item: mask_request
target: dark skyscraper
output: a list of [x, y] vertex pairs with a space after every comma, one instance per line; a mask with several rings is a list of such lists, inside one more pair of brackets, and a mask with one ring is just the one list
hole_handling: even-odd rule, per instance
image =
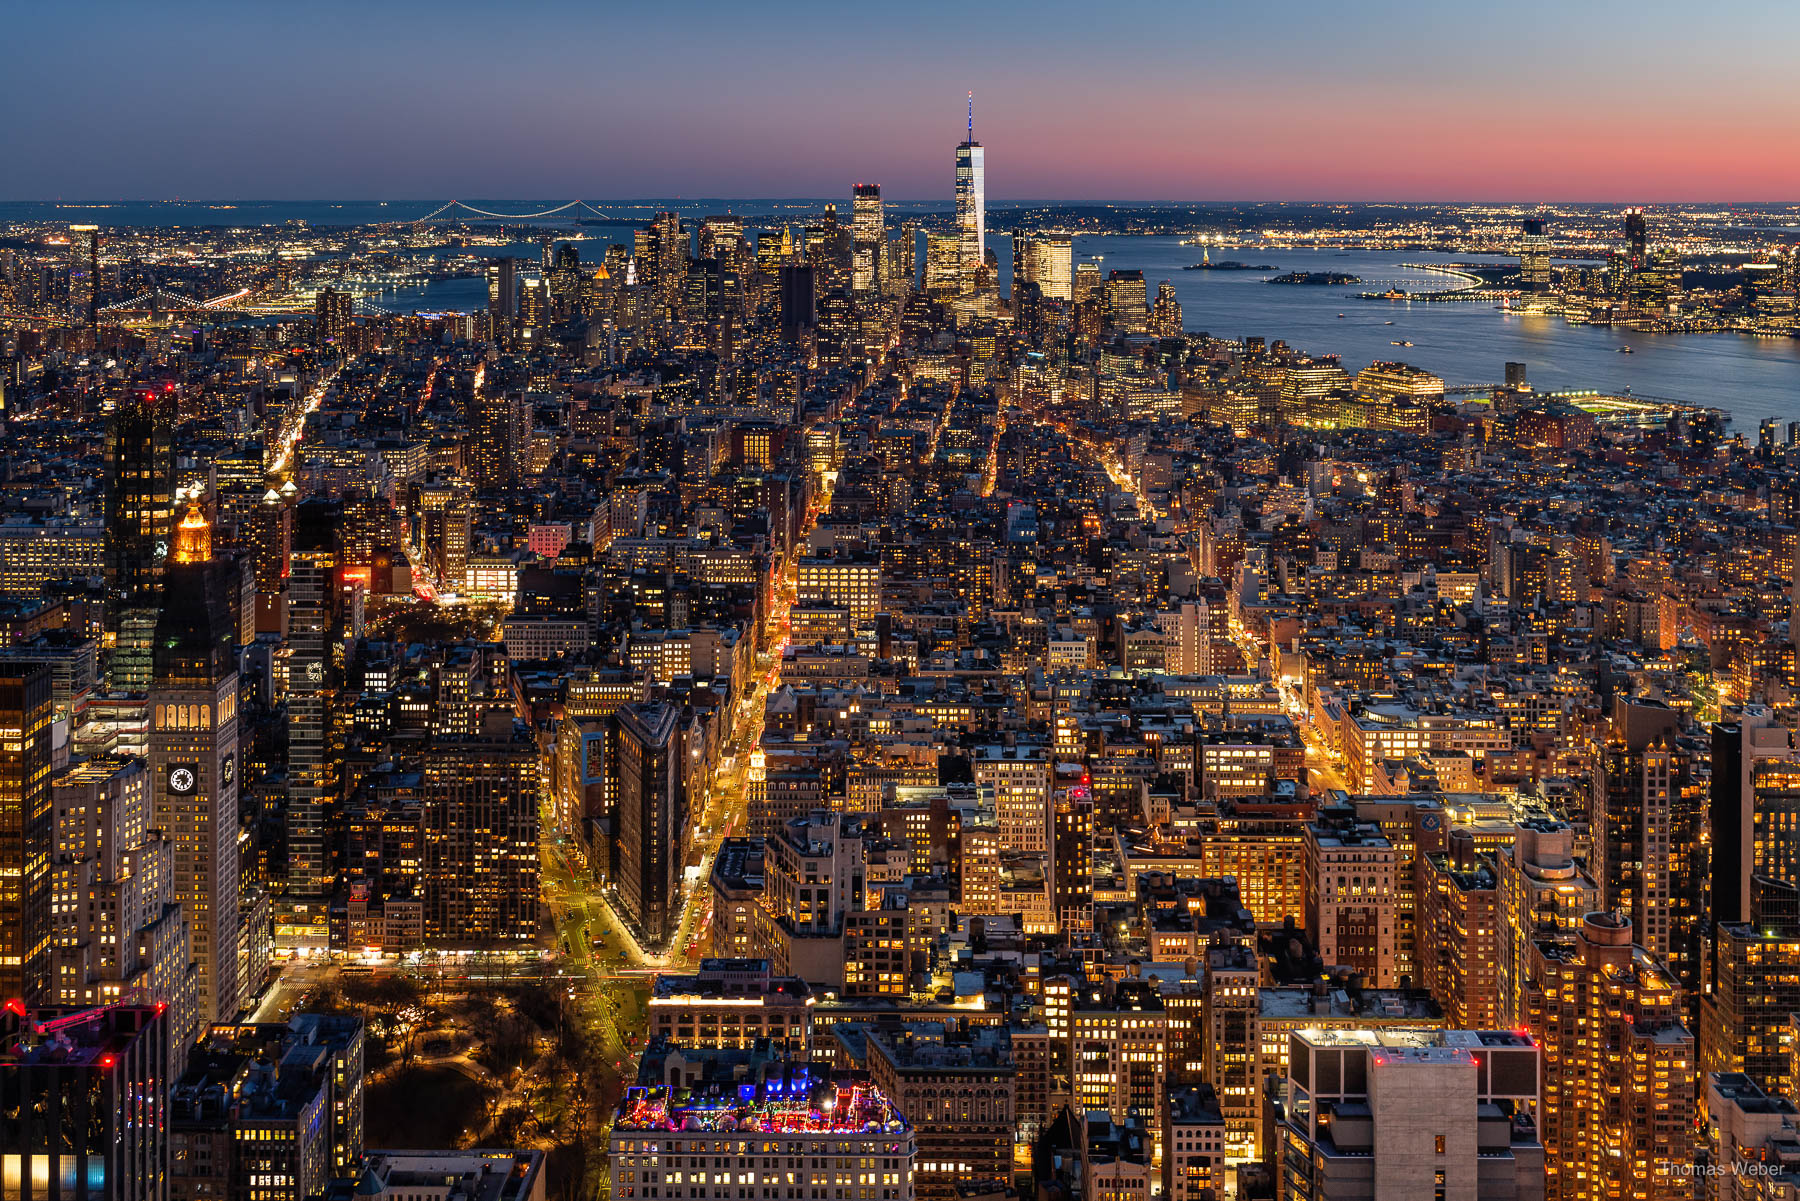
[[175, 475], [173, 430], [174, 402], [170, 393], [138, 388], [121, 401], [109, 423], [107, 437], [107, 474], [108, 587], [112, 596], [130, 601], [153, 593], [169, 548], [172, 532]]
[[325, 342], [339, 342], [350, 332], [353, 324], [353, 297], [349, 292], [327, 287], [320, 290], [315, 297], [315, 319], [318, 337]]
[[49, 864], [52, 827], [52, 671], [44, 666], [0, 664], [0, 728], [7, 733], [0, 741], [0, 995], [36, 1002], [48, 993], [51, 908]]
[[785, 264], [779, 267], [781, 335], [783, 341], [797, 343], [809, 336], [816, 320], [814, 270], [810, 264]]
[[1691, 990], [1700, 982], [1699, 945], [1710, 881], [1705, 852], [1706, 798], [1695, 769], [1693, 749], [1679, 737], [1679, 716], [1660, 702], [1616, 697], [1595, 782], [1590, 820], [1596, 832], [1593, 869], [1606, 910], [1630, 918], [1637, 940]]
[[493, 946], [531, 940], [537, 928], [538, 884], [538, 765], [535, 744], [505, 711], [492, 711], [478, 735], [436, 740], [427, 758], [424, 775], [425, 815], [423, 890], [424, 936], [434, 944]]
[[149, 634], [154, 625], [162, 572], [169, 553], [173, 530], [175, 473], [174, 438], [175, 399], [172, 391], [137, 387], [122, 398], [108, 422], [106, 440], [106, 509], [107, 623], [116, 640], [109, 676], [114, 687], [139, 692], [149, 685]]
[[336, 676], [330, 645], [339, 623], [339, 548], [336, 531], [341, 519], [340, 506], [314, 500], [297, 508], [288, 587], [288, 639], [290, 650], [288, 690], [288, 730], [289, 746], [286, 883], [290, 902], [319, 895], [326, 885], [327, 871], [323, 808], [331, 792], [332, 766], [327, 753], [331, 734], [331, 698]]
[[1725, 712], [1711, 730], [1710, 770], [1711, 920], [1720, 923], [1760, 922], [1759, 901], [1769, 882], [1755, 879], [1759, 872], [1775, 871], [1781, 880], [1782, 849], [1800, 842], [1789, 824], [1793, 810], [1787, 785], [1793, 778], [1793, 753], [1787, 729], [1776, 723], [1769, 709], [1753, 705]]
[[1090, 783], [1084, 781], [1059, 790], [1052, 804], [1052, 859], [1053, 901], [1058, 927], [1062, 933], [1092, 931], [1094, 922], [1093, 891], [1093, 848], [1095, 824], [1095, 809]]
[[99, 293], [99, 226], [91, 224], [70, 225], [69, 234], [69, 291], [71, 316], [93, 329], [98, 323]]
[[516, 326], [518, 311], [518, 288], [516, 260], [510, 257], [489, 260], [486, 270], [488, 287], [489, 339], [503, 343], [511, 339]]
[[675, 934], [680, 912], [680, 892], [687, 818], [682, 768], [678, 708], [663, 702], [625, 705], [619, 709], [618, 890], [628, 916], [635, 921], [649, 946], [660, 947]]
[[1632, 208], [1625, 211], [1624, 219], [1626, 250], [1632, 269], [1639, 269], [1645, 265], [1647, 258], [1647, 224], [1643, 209]]
[[[519, 467], [528, 438], [531, 418], [522, 394], [508, 390], [496, 380], [477, 388], [470, 396], [465, 417], [467, 425], [466, 461], [468, 473], [478, 490], [485, 492], [502, 492], [516, 487], [520, 481]], [[461, 581], [450, 581], [449, 586], [454, 589], [460, 586]]]
[[684, 320], [694, 327], [700, 327], [722, 315], [724, 304], [724, 277], [719, 258], [701, 258], [692, 260], [687, 264], [682, 304]]
[[165, 1100], [170, 1085], [167, 1011], [161, 1006], [117, 1005], [72, 1022], [71, 1011], [50, 1008], [0, 1013], [0, 1040], [10, 1051], [5, 1080], [8, 1111], [31, 1118], [0, 1122], [0, 1162], [5, 1163], [9, 1197], [86, 1198], [95, 1201], [163, 1201], [168, 1195], [169, 1135]]

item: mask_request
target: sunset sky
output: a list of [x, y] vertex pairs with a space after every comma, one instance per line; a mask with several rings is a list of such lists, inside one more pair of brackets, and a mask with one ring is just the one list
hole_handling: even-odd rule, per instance
[[758, 197], [846, 195], [853, 180], [880, 182], [893, 199], [947, 200], [966, 91], [974, 89], [990, 200], [1462, 199], [1651, 201], [1800, 199], [1800, 86], [1793, 67], [1800, 5], [1769, 3], [1419, 3], [1406, 0], [1241, 3], [729, 3], [629, 4], [372, 0], [283, 4], [221, 0], [71, 3], [0, 6], [9, 62], [0, 77], [0, 198], [17, 200]]

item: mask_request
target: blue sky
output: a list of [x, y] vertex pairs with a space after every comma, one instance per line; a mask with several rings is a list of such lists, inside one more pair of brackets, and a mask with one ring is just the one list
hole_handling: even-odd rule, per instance
[[827, 5], [812, 3], [642, 5], [385, 0], [278, 5], [253, 0], [5, 5], [8, 68], [0, 77], [0, 199], [409, 199], [454, 196], [816, 195], [846, 193], [853, 180], [877, 180], [897, 199], [946, 196], [966, 90], [977, 91], [977, 133], [988, 147], [989, 195], [1001, 199], [1783, 199], [1800, 196], [1800, 90], [1792, 65], [1800, 6], [1770, 4], [1297, 2]]

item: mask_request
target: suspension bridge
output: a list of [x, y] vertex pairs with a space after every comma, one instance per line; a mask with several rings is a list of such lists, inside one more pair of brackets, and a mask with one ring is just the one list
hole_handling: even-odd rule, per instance
[[422, 224], [435, 221], [451, 221], [466, 220], [472, 217], [485, 220], [530, 220], [563, 216], [579, 217], [583, 212], [607, 220], [621, 219], [616, 215], [605, 212], [584, 201], [574, 200], [555, 207], [527, 213], [504, 213], [487, 210], [459, 200], [451, 200], [430, 213], [414, 220], [412, 224]]
[[136, 295], [110, 303], [100, 308], [99, 312], [124, 319], [142, 315], [166, 315], [189, 312], [211, 311], [227, 309], [251, 294], [247, 287], [206, 300], [198, 300], [160, 285], [154, 285]]

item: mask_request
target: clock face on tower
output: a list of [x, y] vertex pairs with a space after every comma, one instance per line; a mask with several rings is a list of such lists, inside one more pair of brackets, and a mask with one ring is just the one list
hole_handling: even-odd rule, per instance
[[224, 759], [221, 766], [222, 779], [225, 786], [230, 786], [235, 780], [235, 755], [227, 755]]
[[196, 773], [192, 765], [184, 764], [174, 764], [168, 768], [167, 783], [170, 792], [179, 795], [188, 795], [194, 791], [197, 781]]

